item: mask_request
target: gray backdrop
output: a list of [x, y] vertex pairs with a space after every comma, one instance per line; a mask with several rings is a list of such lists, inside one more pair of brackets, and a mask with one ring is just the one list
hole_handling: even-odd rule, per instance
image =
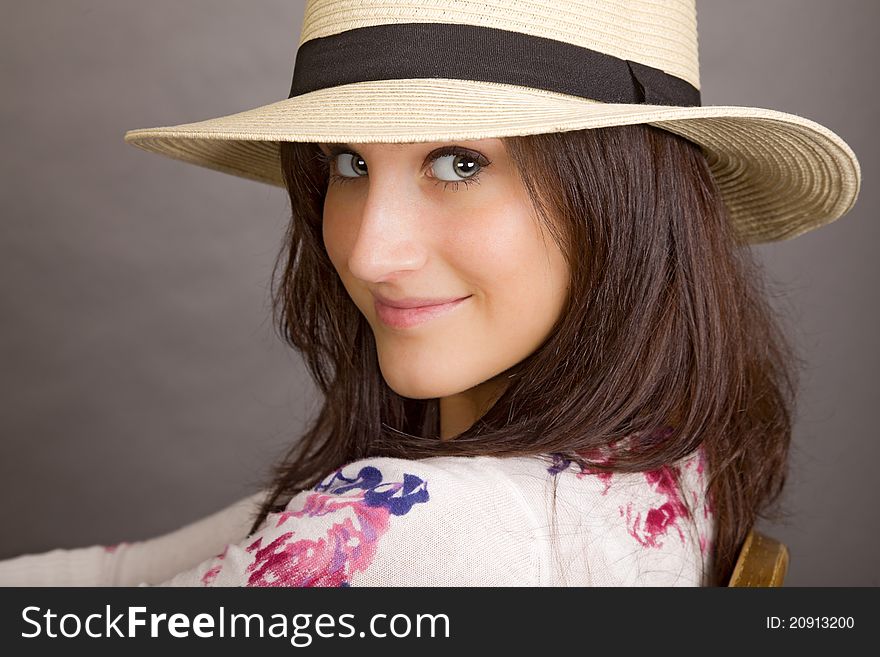
[[[28, 3], [4, 0], [0, 17], [0, 205], [3, 213], [0, 246], [0, 482], [0, 556], [153, 537], [206, 515], [257, 489], [260, 478], [316, 407], [317, 397], [299, 358], [272, 335], [267, 283], [289, 210], [284, 191], [139, 151], [122, 141], [126, 129], [188, 122], [243, 110], [287, 97], [304, 3], [276, 0], [43, 0]], [[838, 222], [790, 241], [757, 247], [774, 287], [774, 303], [784, 311], [809, 364], [796, 421], [786, 521], [760, 527], [788, 544], [792, 556], [787, 585], [879, 585], [880, 577], [878, 491], [877, 370], [878, 197], [874, 177], [878, 155], [877, 120], [878, 3], [873, 0], [698, 1], [703, 104], [753, 105], [793, 112], [824, 123], [852, 145], [862, 164], [864, 183], [855, 210]]]

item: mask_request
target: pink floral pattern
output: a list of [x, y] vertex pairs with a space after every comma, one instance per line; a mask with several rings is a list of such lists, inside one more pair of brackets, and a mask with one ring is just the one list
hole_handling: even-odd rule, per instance
[[642, 473], [649, 485], [666, 500], [657, 507], [651, 507], [646, 510], [633, 509], [634, 504], [630, 502], [619, 509], [621, 516], [625, 516], [629, 534], [643, 546], [655, 548], [663, 545], [663, 538], [671, 529], [675, 529], [683, 543], [687, 542], [679, 520], [690, 518], [690, 512], [682, 500], [679, 489], [680, 473], [679, 467], [666, 465], [658, 469]]
[[[201, 581], [204, 586], [209, 586], [219, 573], [222, 567], [222, 563], [217, 563], [210, 568], [201, 576]], [[224, 560], [229, 547], [228, 544], [220, 554], [216, 555], [215, 559], [220, 562]]]
[[[427, 502], [429, 498], [426, 481], [414, 475], [404, 474], [403, 481], [383, 482], [383, 475], [376, 466], [362, 466], [354, 478], [346, 478], [343, 467], [311, 491], [295, 496], [286, 511], [269, 515], [263, 530], [245, 549], [252, 559], [245, 571], [247, 578], [245, 586], [258, 587], [280, 586], [299, 587], [349, 587], [352, 576], [365, 570], [372, 562], [383, 535], [388, 531], [393, 516], [407, 515], [414, 505]], [[214, 585], [228, 555], [228, 545], [222, 554], [217, 555], [200, 579], [205, 586]], [[308, 519], [321, 519], [312, 524]]]
[[[706, 488], [707, 460], [705, 448], [702, 444], [694, 454], [678, 463], [641, 473], [649, 487], [656, 494], [651, 497], [619, 504], [617, 510], [630, 537], [644, 548], [661, 548], [669, 535], [673, 533], [685, 544], [686, 538], [683, 523], [699, 510], [704, 521], [711, 521], [713, 511], [709, 494]], [[603, 483], [602, 495], [607, 495], [619, 474], [579, 465], [573, 473], [578, 479], [597, 478]], [[603, 464], [611, 462], [611, 450], [606, 445], [578, 455], [594, 463]], [[553, 454], [554, 462], [548, 471], [554, 475], [570, 470], [575, 461], [560, 454]], [[696, 485], [690, 489], [691, 508], [685, 503], [682, 491], [682, 476], [692, 468]], [[708, 522], [697, 523], [700, 550], [704, 555], [711, 550], [712, 538], [705, 532]], [[661, 440], [669, 434], [668, 430], [655, 434], [651, 439]], [[636, 436], [628, 436], [622, 440], [628, 441]]]

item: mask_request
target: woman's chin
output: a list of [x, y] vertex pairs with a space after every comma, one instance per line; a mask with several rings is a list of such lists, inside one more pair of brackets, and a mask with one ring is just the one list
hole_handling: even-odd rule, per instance
[[451, 372], [444, 372], [444, 367], [411, 362], [393, 366], [380, 366], [384, 380], [393, 391], [404, 397], [414, 399], [427, 399], [440, 398], [455, 394], [470, 387], [468, 382], [460, 373], [456, 376], [443, 376]]
[[437, 385], [436, 381], [424, 380], [422, 376], [415, 378], [410, 377], [384, 376], [386, 382], [391, 389], [400, 396], [412, 399], [430, 399], [442, 397], [452, 393], [447, 392], [445, 388]]

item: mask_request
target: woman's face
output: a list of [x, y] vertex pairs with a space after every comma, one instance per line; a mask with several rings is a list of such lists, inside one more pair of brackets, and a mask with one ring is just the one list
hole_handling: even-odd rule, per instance
[[[374, 333], [381, 371], [389, 387], [408, 398], [439, 398], [454, 401], [457, 408], [485, 398], [492, 378], [531, 354], [548, 335], [565, 302], [569, 269], [555, 242], [538, 221], [530, 200], [500, 139], [406, 144], [321, 144], [322, 152], [330, 157], [330, 178], [323, 211], [323, 240], [329, 256], [351, 298], [368, 321]], [[435, 304], [452, 299], [463, 299], [447, 305], [404, 310], [389, 307], [376, 298], [392, 303]]]

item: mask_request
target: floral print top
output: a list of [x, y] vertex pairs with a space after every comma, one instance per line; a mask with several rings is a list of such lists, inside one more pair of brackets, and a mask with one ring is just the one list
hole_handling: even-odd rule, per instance
[[435, 457], [416, 461], [383, 457], [362, 459], [343, 466], [312, 488], [296, 494], [281, 513], [271, 513], [255, 533], [246, 535], [259, 496], [253, 496], [209, 518], [157, 539], [28, 555], [0, 562], [0, 584], [26, 585], [41, 577], [44, 583], [88, 585], [300, 587], [406, 586], [700, 586], [709, 580], [714, 526], [712, 508], [706, 492], [706, 464], [702, 448], [675, 464], [644, 473], [608, 473], [586, 469], [559, 455], [536, 457]]

